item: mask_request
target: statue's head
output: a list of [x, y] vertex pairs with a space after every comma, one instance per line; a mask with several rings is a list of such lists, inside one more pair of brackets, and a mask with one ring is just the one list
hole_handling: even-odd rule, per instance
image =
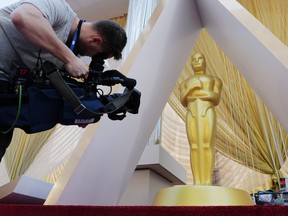
[[192, 67], [195, 73], [200, 72], [206, 73], [205, 72], [206, 68], [206, 64], [205, 57], [202, 53], [194, 53], [191, 58], [191, 61]]

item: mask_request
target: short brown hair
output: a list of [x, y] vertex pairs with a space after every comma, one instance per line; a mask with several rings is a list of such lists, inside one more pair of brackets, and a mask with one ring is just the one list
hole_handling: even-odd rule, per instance
[[106, 45], [106, 47], [105, 48], [109, 50], [109, 52], [113, 54], [113, 57], [117, 60], [121, 59], [122, 57], [122, 52], [127, 42], [127, 38], [125, 30], [117, 23], [113, 21], [109, 20], [101, 20], [93, 23], [93, 27], [103, 39]]

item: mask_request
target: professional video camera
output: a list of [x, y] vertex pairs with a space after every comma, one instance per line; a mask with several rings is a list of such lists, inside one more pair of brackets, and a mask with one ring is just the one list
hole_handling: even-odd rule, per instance
[[[136, 80], [128, 78], [116, 70], [110, 70], [104, 71], [104, 60], [99, 56], [93, 56], [89, 68], [89, 75], [86, 80], [72, 78], [65, 70], [61, 70], [52, 63], [48, 61], [43, 63], [42, 67], [23, 73], [22, 67], [16, 67], [17, 70], [14, 85], [14, 94], [0, 94], [1, 101], [0, 106], [1, 117], [0, 120], [0, 126], [8, 127], [8, 126], [21, 128], [27, 133], [34, 133], [50, 129], [58, 123], [65, 125], [84, 125], [98, 122], [103, 114], [107, 114], [109, 119], [114, 120], [121, 120], [125, 118], [127, 113], [137, 114], [140, 104], [141, 93], [134, 88], [136, 84]], [[125, 87], [123, 93], [112, 93], [112, 86], [119, 84]], [[108, 94], [103, 90], [103, 86], [110, 88]]]

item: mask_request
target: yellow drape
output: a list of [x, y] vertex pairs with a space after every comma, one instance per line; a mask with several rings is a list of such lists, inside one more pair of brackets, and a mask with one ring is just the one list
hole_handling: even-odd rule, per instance
[[53, 132], [53, 127], [52, 129], [42, 132], [34, 134], [27, 134], [23, 131], [19, 129], [15, 129], [12, 140], [10, 145], [7, 149], [4, 158], [7, 172], [11, 180], [12, 180], [24, 174], [29, 167], [48, 138]]
[[116, 17], [110, 20], [114, 20], [112, 21], [116, 22], [124, 28], [125, 28], [127, 20], [127, 14], [125, 14], [122, 16]]

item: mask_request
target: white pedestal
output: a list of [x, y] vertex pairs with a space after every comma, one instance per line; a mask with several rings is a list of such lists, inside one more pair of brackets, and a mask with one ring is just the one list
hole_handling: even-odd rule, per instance
[[156, 194], [159, 190], [176, 185], [181, 185], [185, 184], [186, 180], [186, 172], [184, 168], [167, 152], [159, 145], [148, 145], [145, 149], [134, 173], [118, 205], [126, 205], [130, 206], [137, 205], [148, 206], [152, 205]]
[[26, 176], [22, 176], [0, 187], [0, 203], [3, 204], [43, 204], [45, 201], [53, 186], [53, 185], [33, 178]]

